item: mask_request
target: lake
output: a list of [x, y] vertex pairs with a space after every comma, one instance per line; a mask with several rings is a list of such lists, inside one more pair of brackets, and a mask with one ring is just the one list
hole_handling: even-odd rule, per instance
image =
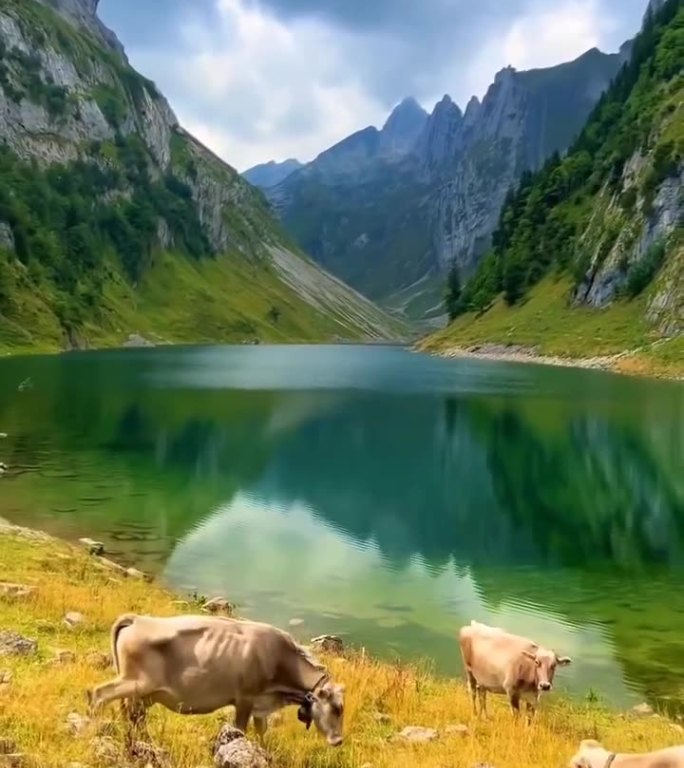
[[581, 699], [590, 692], [621, 708], [644, 700], [674, 708], [684, 704], [684, 386], [678, 383], [617, 376], [597, 371], [423, 356], [395, 346], [308, 346], [168, 347], [0, 359], [0, 458], [10, 469], [0, 480], [0, 516], [73, 539], [86, 535], [103, 540], [112, 555], [152, 571], [176, 588], [228, 596], [243, 615], [287, 626], [292, 618], [304, 623], [291, 632], [303, 640], [328, 631], [385, 658], [429, 659], [441, 674], [460, 674], [457, 628], [474, 618], [532, 636], [575, 661], [557, 674], [557, 688]]

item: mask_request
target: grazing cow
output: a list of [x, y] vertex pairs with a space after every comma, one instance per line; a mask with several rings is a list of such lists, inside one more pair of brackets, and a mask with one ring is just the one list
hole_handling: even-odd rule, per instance
[[600, 742], [592, 739], [581, 740], [579, 749], [568, 764], [569, 768], [684, 768], [684, 746], [680, 745], [645, 753], [613, 753], [605, 749]]
[[532, 640], [508, 633], [502, 629], [471, 621], [470, 625], [463, 626], [459, 632], [459, 642], [474, 711], [477, 716], [476, 694], [480, 704], [480, 712], [486, 714], [486, 692], [507, 694], [514, 715], [518, 713], [521, 697], [526, 701], [529, 717], [533, 715], [541, 693], [551, 690], [556, 667], [570, 665], [570, 657], [558, 657], [554, 651], [540, 646]]
[[115, 620], [111, 630], [112, 655], [118, 679], [86, 692], [93, 712], [113, 700], [127, 700], [131, 720], [139, 722], [144, 719], [146, 709], [156, 703], [181, 714], [206, 714], [232, 704], [236, 711], [236, 727], [245, 733], [251, 715], [259, 737], [263, 739], [269, 714], [290, 704], [299, 705], [298, 718], [309, 728], [312, 722], [331, 746], [339, 746], [343, 742], [344, 686], [333, 682], [324, 668], [287, 633], [268, 624], [220, 617], [186, 615], [164, 618], [126, 614]]

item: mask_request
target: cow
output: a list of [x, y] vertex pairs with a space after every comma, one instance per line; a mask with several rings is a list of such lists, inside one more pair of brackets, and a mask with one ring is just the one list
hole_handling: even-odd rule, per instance
[[533, 715], [542, 692], [551, 690], [556, 667], [572, 664], [571, 658], [566, 656], [558, 657], [554, 651], [541, 646], [533, 640], [509, 633], [499, 627], [491, 627], [473, 620], [470, 624], [459, 628], [459, 643], [474, 713], [477, 717], [476, 696], [480, 703], [480, 714], [486, 715], [486, 692], [507, 694], [513, 715], [519, 715], [521, 697], [526, 701], [529, 720]]
[[578, 751], [572, 758], [568, 764], [568, 768], [630, 768], [684, 768], [684, 746], [680, 745], [645, 753], [618, 753], [610, 752], [604, 748], [600, 742], [592, 739], [581, 740]]
[[92, 714], [109, 702], [122, 699], [131, 722], [138, 726], [144, 721], [146, 710], [156, 703], [181, 714], [207, 714], [229, 705], [235, 706], [235, 726], [245, 733], [251, 716], [259, 738], [263, 742], [268, 715], [290, 704], [298, 705], [298, 717], [309, 729], [312, 722], [330, 746], [339, 746], [343, 743], [344, 685], [333, 682], [324, 667], [286, 632], [268, 624], [216, 616], [184, 615], [165, 618], [125, 613], [116, 619], [111, 628], [111, 647], [117, 678], [86, 692]]

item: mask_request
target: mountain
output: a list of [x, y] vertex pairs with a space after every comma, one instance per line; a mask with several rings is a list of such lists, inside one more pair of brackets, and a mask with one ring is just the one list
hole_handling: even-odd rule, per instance
[[573, 61], [554, 67], [523, 72], [508, 67], [500, 71], [481, 102], [473, 96], [464, 113], [446, 94], [429, 116], [410, 98], [399, 104], [381, 130], [370, 126], [345, 139], [265, 192], [288, 231], [315, 260], [373, 299], [384, 301], [413, 315], [442, 314], [442, 285], [445, 271], [454, 260], [467, 276], [487, 248], [507, 191], [527, 169], [538, 169], [554, 151], [563, 151], [577, 135], [593, 106], [630, 53], [628, 44], [618, 54], [604, 54], [594, 48]]
[[659, 355], [672, 354], [684, 360], [684, 75], [684, 5], [681, 0], [667, 0], [648, 13], [642, 30], [633, 43], [631, 59], [597, 103], [585, 126], [565, 156], [553, 155], [536, 174], [525, 173], [516, 192], [507, 196], [490, 250], [463, 289], [454, 269], [449, 299], [452, 316], [458, 318], [439, 343], [485, 341], [541, 344], [550, 352], [587, 354], [591, 350], [607, 354], [658, 343]]
[[282, 181], [293, 172], [301, 168], [303, 164], [294, 158], [290, 158], [280, 163], [273, 161], [257, 165], [243, 172], [242, 175], [249, 183], [262, 189], [264, 189], [274, 186]]
[[400, 326], [363, 297], [317, 267], [295, 247], [272, 216], [263, 195], [180, 126], [169, 104], [154, 84], [132, 69], [117, 38], [96, 16], [98, 0], [3, 0], [0, 14], [0, 347], [57, 348], [122, 343], [131, 333], [175, 341], [383, 338], [401, 331]]

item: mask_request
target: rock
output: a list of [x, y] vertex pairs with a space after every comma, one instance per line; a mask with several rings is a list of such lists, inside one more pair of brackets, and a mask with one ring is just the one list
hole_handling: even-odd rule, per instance
[[637, 715], [642, 716], [649, 716], [655, 714], [653, 709], [648, 703], [644, 702], [632, 708], [632, 712]]
[[136, 741], [131, 744], [129, 751], [130, 756], [145, 764], [146, 767], [157, 768], [164, 768], [170, 764], [170, 759], [168, 753], [159, 747], [142, 741]]
[[317, 651], [321, 651], [337, 655], [342, 655], [344, 652], [344, 644], [340, 636], [324, 634], [310, 640], [310, 646]]
[[74, 652], [67, 650], [60, 649], [55, 651], [55, 655], [53, 661], [54, 664], [61, 665], [65, 665], [72, 664], [76, 662], [76, 655]]
[[64, 619], [64, 623], [71, 629], [73, 629], [80, 625], [84, 622], [84, 618], [82, 613], [73, 611], [75, 612], [69, 612], [65, 615]]
[[206, 601], [202, 606], [202, 610], [211, 613], [225, 613], [230, 616], [232, 616], [235, 610], [235, 606], [233, 604], [223, 597], [215, 597]]
[[97, 562], [105, 568], [116, 571], [122, 574], [126, 575], [126, 568], [123, 566], [107, 558], [101, 556], [97, 556]]
[[66, 725], [71, 734], [75, 736], [81, 736], [89, 727], [92, 721], [89, 717], [72, 711], [66, 718]]
[[85, 660], [88, 665], [96, 669], [103, 670], [108, 669], [112, 664], [110, 654], [99, 651], [91, 651], [85, 656]]
[[435, 729], [418, 726], [406, 726], [401, 732], [396, 735], [396, 738], [411, 743], [424, 743], [434, 741], [439, 736]]
[[153, 342], [150, 341], [138, 334], [129, 334], [128, 339], [123, 345], [125, 347], [151, 347], [155, 346]]
[[36, 594], [38, 588], [34, 586], [4, 582], [0, 582], [0, 597], [14, 599], [21, 599], [30, 597]]
[[133, 567], [125, 568], [126, 575], [130, 578], [149, 581], [151, 578], [149, 575]]
[[292, 627], [296, 627], [300, 626], [304, 624], [304, 620], [300, 618], [294, 618], [289, 621], [289, 626]]
[[13, 631], [9, 630], [2, 630], [0, 633], [0, 657], [13, 655], [18, 656], [25, 656], [33, 654], [37, 651], [37, 642], [32, 639], [24, 637]]
[[392, 717], [385, 713], [377, 712], [373, 712], [373, 719], [377, 722], [381, 724], [388, 724], [392, 723]]
[[467, 725], [463, 724], [459, 724], [455, 725], [448, 725], [444, 730], [445, 735], [458, 735], [465, 736], [469, 734], [470, 730]]
[[121, 765], [121, 750], [115, 741], [110, 737], [96, 737], [90, 743], [96, 757], [102, 762], [108, 765], [117, 766]]
[[88, 550], [90, 554], [96, 555], [100, 555], [104, 554], [105, 549], [103, 543], [99, 541], [94, 540], [90, 538], [79, 538], [79, 543], [83, 545]]
[[218, 768], [267, 768], [271, 763], [271, 759], [268, 753], [259, 746], [246, 739], [242, 731], [229, 724], [225, 724], [219, 732], [213, 746], [214, 765]]

